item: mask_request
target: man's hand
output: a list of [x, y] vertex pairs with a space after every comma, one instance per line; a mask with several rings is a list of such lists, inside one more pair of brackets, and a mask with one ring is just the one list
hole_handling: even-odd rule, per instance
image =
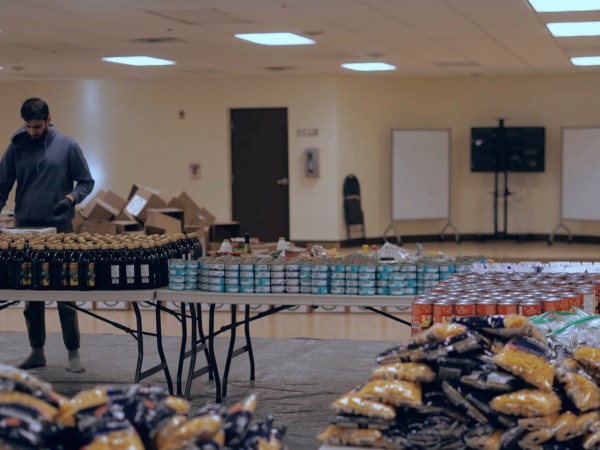
[[55, 216], [59, 216], [63, 214], [67, 211], [73, 206], [73, 203], [69, 198], [65, 197], [59, 201], [55, 206], [53, 210], [53, 213]]

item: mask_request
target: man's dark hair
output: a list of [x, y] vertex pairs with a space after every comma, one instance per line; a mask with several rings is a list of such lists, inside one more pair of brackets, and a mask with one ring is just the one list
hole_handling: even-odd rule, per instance
[[49, 116], [49, 108], [46, 102], [38, 98], [30, 98], [25, 100], [21, 108], [21, 116], [25, 121], [36, 120], [48, 120]]

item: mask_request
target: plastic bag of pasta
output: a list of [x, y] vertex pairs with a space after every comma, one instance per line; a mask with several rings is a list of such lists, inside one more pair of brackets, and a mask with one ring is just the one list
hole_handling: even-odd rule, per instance
[[467, 327], [457, 323], [447, 322], [445, 323], [438, 323], [433, 325], [423, 332], [417, 334], [412, 338], [412, 342], [417, 344], [432, 343], [444, 340], [453, 336], [467, 332]]
[[75, 414], [76, 423], [84, 443], [81, 449], [90, 450], [103, 450], [107, 449], [116, 450], [144, 450], [144, 445], [135, 429], [126, 418], [121, 405], [106, 405], [94, 406], [86, 409], [80, 410]]
[[57, 409], [61, 403], [67, 402], [67, 399], [53, 391], [49, 383], [43, 382], [36, 377], [30, 374], [25, 371], [8, 365], [0, 364], [0, 392], [21, 392], [27, 394], [44, 401]]
[[472, 429], [465, 435], [464, 440], [466, 446], [471, 449], [484, 450], [500, 450], [500, 440], [504, 430], [500, 429], [495, 429], [490, 426], [479, 426]]
[[517, 336], [529, 336], [534, 338], [543, 343], [547, 342], [544, 334], [534, 325], [527, 320], [523, 315], [510, 314], [504, 316], [500, 315], [478, 316], [457, 317], [453, 319], [453, 322], [466, 326], [467, 328], [483, 332], [492, 335], [505, 338]]
[[58, 417], [56, 418], [57, 422], [67, 426], [74, 427], [76, 426], [76, 420], [75, 416], [79, 411], [107, 404], [109, 400], [106, 386], [99, 386], [92, 389], [81, 391], [67, 402], [61, 404]]
[[16, 403], [8, 404], [0, 404], [0, 448], [5, 449], [40, 449], [46, 447], [42, 432], [45, 426], [45, 418], [39, 411], [23, 404]]
[[331, 445], [353, 446], [360, 447], [366, 447], [387, 448], [382, 445], [386, 445], [381, 432], [382, 431], [370, 429], [359, 429], [343, 428], [331, 425], [318, 435], [318, 439], [322, 442]]
[[419, 383], [426, 383], [431, 382], [435, 379], [436, 375], [435, 373], [428, 365], [420, 363], [397, 363], [393, 364], [386, 364], [381, 366], [374, 370], [372, 378], [377, 379], [392, 380], [407, 381]]
[[240, 444], [243, 437], [256, 409], [256, 394], [250, 394], [239, 402], [230, 407], [227, 411], [224, 427], [225, 435], [225, 441], [228, 446], [234, 446]]
[[168, 391], [164, 388], [159, 386], [148, 386], [135, 384], [123, 387], [106, 387], [106, 394], [109, 401], [113, 404], [118, 404], [122, 406], [125, 416], [136, 429], [145, 445], [148, 446], [152, 440], [154, 430], [158, 429], [162, 423], [166, 421], [171, 417], [178, 414], [183, 415], [187, 414], [189, 410], [189, 403], [183, 399], [169, 395]]
[[387, 420], [392, 420], [397, 416], [394, 408], [379, 402], [366, 399], [356, 393], [352, 392], [343, 395], [334, 401], [332, 407], [336, 412], [340, 413], [360, 415], [370, 417], [378, 417]]
[[286, 431], [286, 427], [274, 427], [273, 424], [274, 421], [272, 416], [268, 416], [266, 419], [257, 422], [250, 425], [238, 450], [281, 450], [283, 447], [282, 440]]
[[500, 352], [493, 356], [493, 360], [497, 365], [511, 373], [521, 378], [539, 389], [546, 391], [551, 391], [554, 379], [554, 365], [549, 362], [549, 357], [546, 349], [540, 343], [533, 339], [522, 336], [518, 336], [510, 340], [503, 348]]
[[577, 437], [587, 434], [591, 426], [600, 419], [599, 414], [595, 411], [591, 412], [585, 413], [578, 416], [571, 413], [566, 413], [558, 417], [556, 424], [553, 427], [555, 434], [555, 439], [558, 441], [568, 441]]
[[595, 382], [600, 382], [600, 348], [583, 345], [578, 347], [577, 347], [573, 353], [573, 358], [581, 364], [588, 374], [589, 374], [597, 381]]
[[491, 406], [493, 410], [503, 414], [508, 414], [521, 417], [539, 417], [551, 415], [560, 411], [562, 405], [559, 396], [554, 392], [547, 392], [539, 390], [524, 389], [522, 390], [497, 396], [492, 401]]
[[563, 364], [558, 364], [556, 372], [559, 382], [563, 385], [564, 391], [568, 397], [579, 411], [584, 412], [600, 408], [600, 389], [596, 383], [588, 375], [583, 372], [578, 372], [570, 370]]
[[422, 404], [421, 388], [418, 384], [407, 381], [385, 380], [371, 380], [357, 392], [357, 395], [365, 399], [372, 400], [395, 406], [416, 407]]
[[217, 449], [224, 445], [225, 441], [225, 433], [223, 429], [223, 418], [220, 413], [208, 409], [189, 418], [179, 415], [173, 416], [163, 423], [160, 427], [153, 435], [153, 443], [158, 450], [176, 450], [191, 446], [191, 448], [206, 450], [215, 448]]

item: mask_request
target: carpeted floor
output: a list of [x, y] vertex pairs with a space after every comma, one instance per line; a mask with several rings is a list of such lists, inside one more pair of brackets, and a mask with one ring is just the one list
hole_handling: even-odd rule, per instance
[[[343, 392], [366, 381], [375, 365], [374, 358], [377, 353], [393, 346], [394, 342], [299, 339], [277, 339], [255, 338], [253, 343], [256, 366], [256, 381], [250, 382], [247, 354], [241, 355], [233, 360], [225, 404], [232, 404], [251, 391], [258, 395], [257, 419], [273, 414], [278, 424], [285, 424], [288, 428], [285, 441], [290, 450], [312, 450], [320, 447], [316, 435], [325, 428], [332, 413], [329, 407], [332, 401]], [[30, 371], [36, 376], [51, 383], [56, 391], [67, 396], [100, 384], [124, 384], [133, 382], [137, 353], [137, 343], [127, 335], [82, 335], [81, 352], [86, 371], [82, 374], [71, 374], [65, 370], [66, 352], [60, 334], [49, 334], [46, 346], [47, 367]], [[0, 363], [16, 365], [26, 355], [28, 347], [26, 333], [1, 332]], [[214, 400], [214, 384], [205, 375], [193, 381], [191, 400], [193, 409]], [[180, 341], [176, 338], [168, 337], [163, 341], [173, 380], [176, 375]], [[144, 369], [158, 362], [154, 338], [146, 338]], [[219, 370], [222, 375], [228, 342], [228, 338], [217, 338], [215, 350], [219, 361]], [[162, 372], [142, 382], [166, 385]], [[198, 354], [197, 367], [203, 363], [203, 354]]]

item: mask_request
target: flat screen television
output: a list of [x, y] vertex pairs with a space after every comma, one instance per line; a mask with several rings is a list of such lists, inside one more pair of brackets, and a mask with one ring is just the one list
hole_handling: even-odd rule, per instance
[[545, 127], [491, 127], [487, 128], [481, 127], [471, 128], [471, 172], [502, 172], [506, 171], [515, 172], [545, 172]]

